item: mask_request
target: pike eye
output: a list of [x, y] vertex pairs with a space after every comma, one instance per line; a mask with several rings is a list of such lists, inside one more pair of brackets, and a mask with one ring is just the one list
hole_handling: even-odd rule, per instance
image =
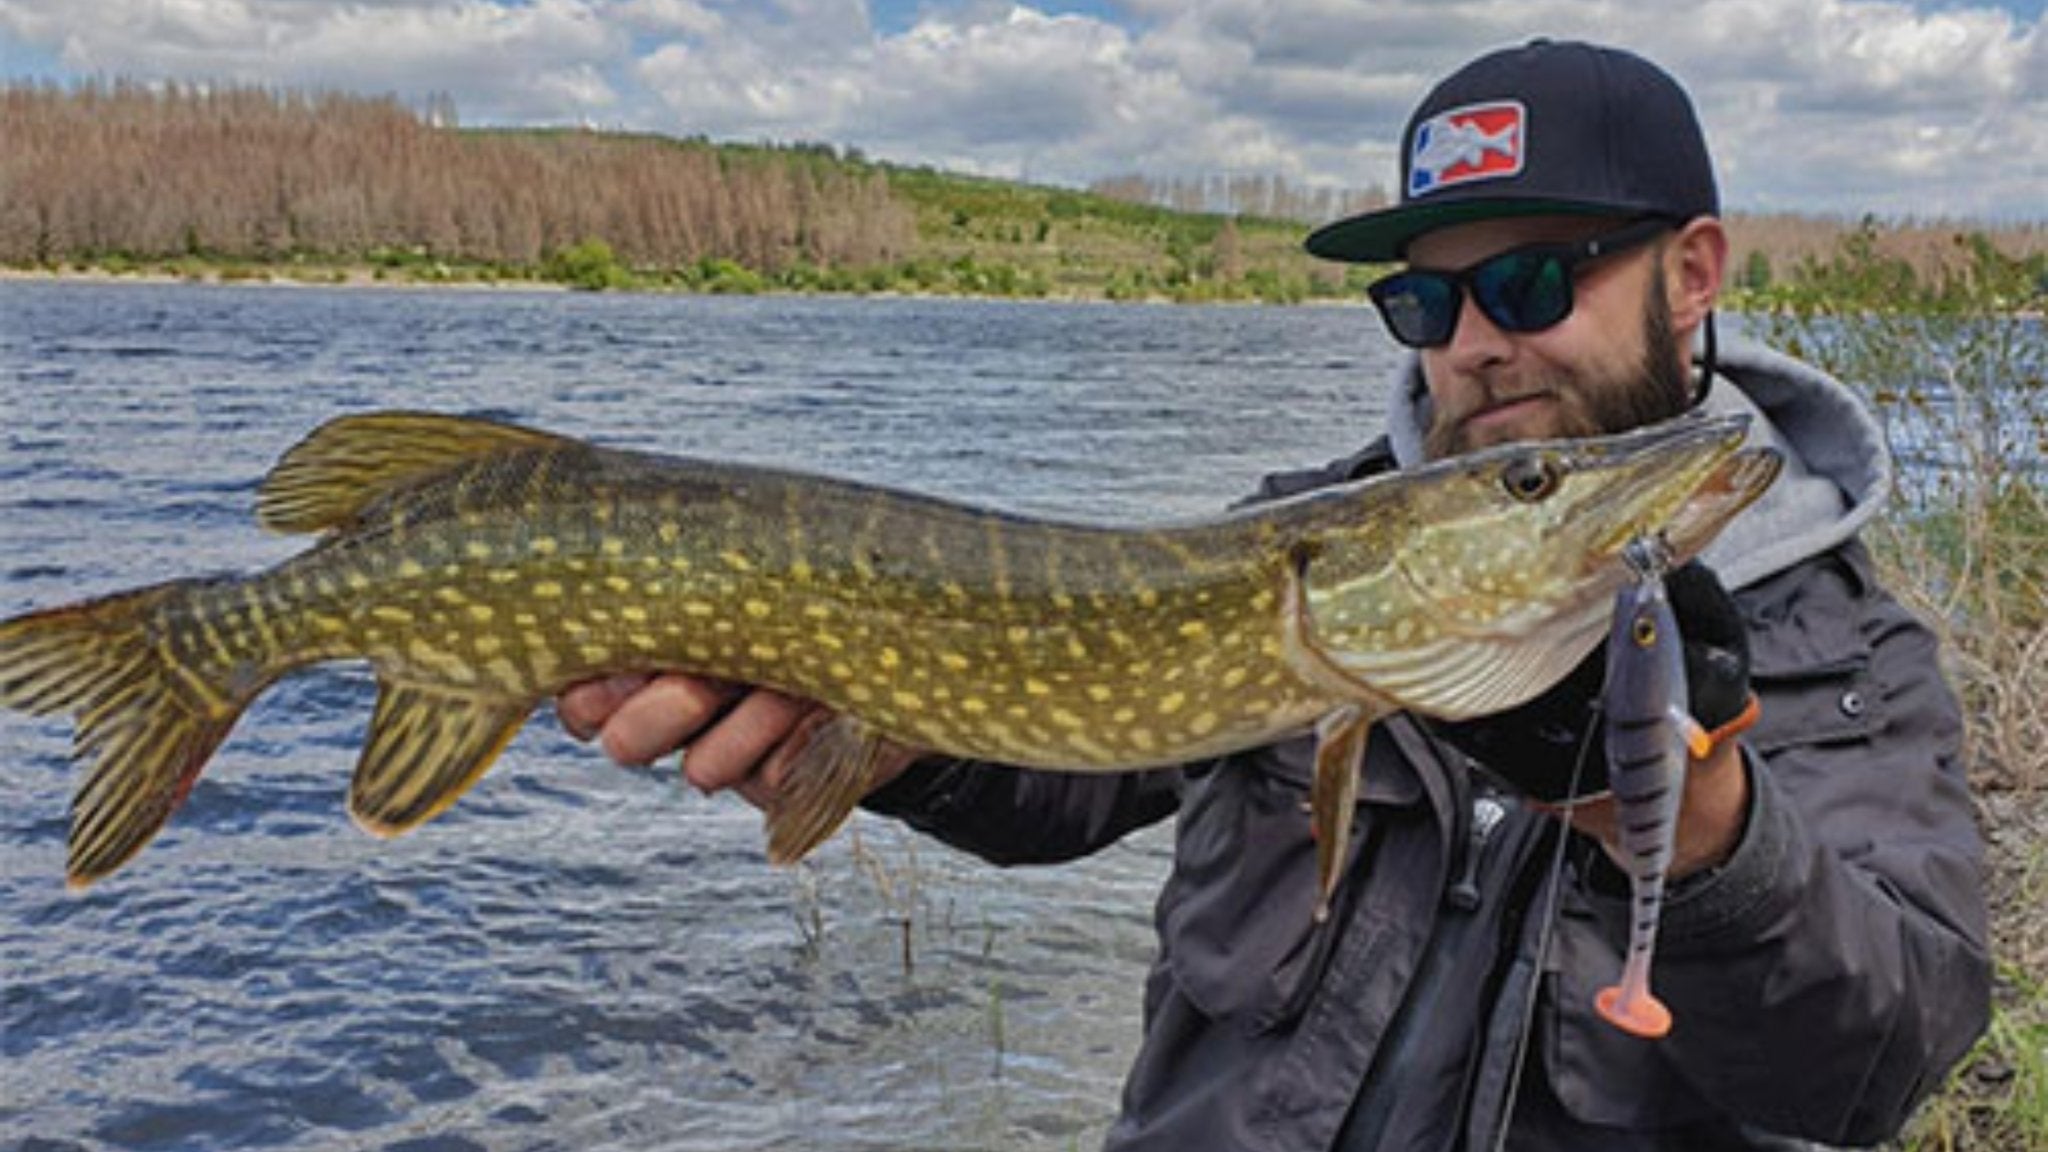
[[1509, 461], [1503, 468], [1500, 478], [1503, 489], [1513, 499], [1526, 503], [1538, 502], [1549, 496], [1556, 488], [1562, 476], [1562, 469], [1554, 458], [1546, 454], [1532, 454]]
[[1658, 640], [1658, 630], [1656, 622], [1652, 619], [1644, 617], [1634, 620], [1632, 626], [1632, 639], [1639, 648], [1651, 648]]

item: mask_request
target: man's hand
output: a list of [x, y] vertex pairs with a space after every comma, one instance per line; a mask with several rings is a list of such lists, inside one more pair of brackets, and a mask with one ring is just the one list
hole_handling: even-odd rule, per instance
[[[1666, 588], [1683, 637], [1690, 713], [1716, 739], [1707, 757], [1689, 762], [1672, 869], [1674, 877], [1721, 862], [1740, 840], [1750, 787], [1734, 735], [1754, 719], [1746, 626], [1734, 601], [1711, 570], [1694, 560], [1666, 576]], [[1599, 701], [1604, 682], [1606, 657], [1604, 644], [1554, 688], [1528, 703], [1496, 715], [1460, 722], [1429, 722], [1435, 731], [1490, 773], [1550, 808], [1573, 796], [1590, 797], [1606, 791], [1607, 777]], [[1569, 818], [1576, 828], [1601, 839], [1611, 853], [1618, 850], [1612, 799], [1603, 797], [1570, 805]]]
[[[682, 773], [689, 783], [707, 795], [731, 788], [756, 807], [766, 809], [785, 779], [789, 766], [814, 729], [833, 714], [821, 705], [764, 689], [676, 674], [624, 675], [573, 685], [557, 698], [557, 712], [565, 730], [579, 740], [597, 739], [608, 756], [623, 765], [644, 766], [673, 751], [683, 750]], [[885, 762], [883, 783], [897, 776], [914, 757], [906, 756]]]

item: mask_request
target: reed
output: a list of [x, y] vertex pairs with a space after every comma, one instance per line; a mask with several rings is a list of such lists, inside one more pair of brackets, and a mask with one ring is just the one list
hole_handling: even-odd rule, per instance
[[2039, 257], [2013, 258], [1975, 237], [1957, 237], [1955, 258], [1937, 276], [1916, 275], [1897, 260], [1879, 255], [1867, 226], [1826, 259], [1806, 262], [1797, 285], [1759, 319], [1766, 339], [1861, 387], [1882, 419], [1902, 464], [1893, 509], [1869, 534], [1890, 586], [1942, 634], [1947, 672], [1965, 704], [1971, 775], [1985, 838], [1996, 979], [1993, 1020], [1983, 1039], [1895, 1146], [1910, 1152], [1967, 1152], [2048, 1147], [2048, 981], [2048, 930], [2036, 913], [2048, 903], [2048, 494], [2048, 346], [2041, 321], [2048, 276]]

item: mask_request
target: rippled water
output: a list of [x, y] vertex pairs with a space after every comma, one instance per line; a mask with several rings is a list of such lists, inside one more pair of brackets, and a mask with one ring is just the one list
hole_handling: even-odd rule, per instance
[[[764, 865], [757, 817], [736, 801], [699, 799], [665, 771], [623, 772], [539, 718], [460, 805], [411, 837], [379, 843], [352, 828], [341, 801], [374, 694], [365, 668], [333, 665], [283, 681], [251, 710], [167, 829], [127, 871], [81, 895], [61, 887], [71, 775], [66, 725], [0, 714], [0, 1142], [18, 1148], [752, 1149], [1067, 1148], [1097, 1143], [1135, 1043], [1153, 895], [1167, 864], [1164, 828], [1070, 867], [1002, 872], [865, 816], [798, 871]], [[410, 406], [501, 415], [616, 444], [797, 465], [1043, 512], [1138, 520], [1208, 510], [1247, 490], [1261, 471], [1331, 458], [1364, 438], [1390, 353], [1362, 309], [1156, 308], [944, 301], [752, 300], [488, 293], [0, 283], [0, 614], [186, 573], [263, 566], [297, 548], [253, 527], [252, 490], [275, 455], [322, 418], [371, 407]]]

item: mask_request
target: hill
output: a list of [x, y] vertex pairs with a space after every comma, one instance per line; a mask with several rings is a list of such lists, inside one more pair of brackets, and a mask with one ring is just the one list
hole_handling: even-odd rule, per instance
[[[149, 270], [221, 278], [549, 281], [589, 288], [641, 287], [701, 291], [821, 290], [1179, 300], [1357, 300], [1378, 269], [1332, 266], [1300, 252], [1306, 220], [1158, 206], [1192, 202], [1185, 185], [1124, 176], [1085, 192], [878, 163], [827, 144], [748, 145], [587, 130], [459, 129], [439, 104], [420, 113], [393, 99], [267, 89], [115, 83], [61, 87], [13, 84], [0, 94], [0, 266], [48, 270]], [[1943, 223], [1867, 225], [1799, 217], [1732, 219], [1738, 284], [1752, 293], [1778, 292], [1838, 250], [1845, 236], [1867, 236], [1866, 252], [1926, 284], [1967, 273], [1979, 253], [1956, 237], [1981, 231]], [[2037, 225], [1995, 230], [1983, 242], [2010, 259], [2048, 261], [2048, 231]], [[1293, 194], [1257, 180], [1258, 204], [1329, 208], [1331, 197]]]

